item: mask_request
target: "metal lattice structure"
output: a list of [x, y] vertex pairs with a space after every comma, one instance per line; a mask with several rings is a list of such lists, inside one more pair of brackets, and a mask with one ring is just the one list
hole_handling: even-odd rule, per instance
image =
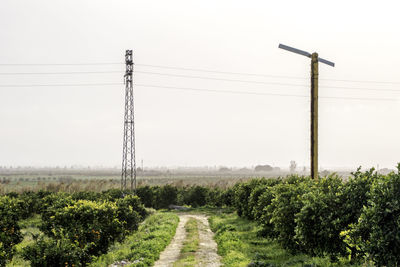
[[136, 191], [136, 169], [135, 146], [134, 107], [133, 86], [133, 55], [132, 50], [126, 50], [125, 59], [126, 67], [126, 71], [124, 76], [125, 90], [125, 101], [124, 124], [123, 151], [122, 167], [121, 182], [121, 189], [126, 190], [127, 188], [127, 180], [131, 182], [130, 189]]

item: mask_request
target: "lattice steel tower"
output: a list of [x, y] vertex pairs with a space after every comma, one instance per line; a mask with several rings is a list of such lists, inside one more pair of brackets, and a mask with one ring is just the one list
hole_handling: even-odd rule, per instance
[[132, 50], [126, 50], [125, 59], [126, 67], [126, 71], [124, 76], [125, 92], [125, 101], [124, 124], [123, 153], [122, 165], [121, 184], [121, 189], [126, 190], [126, 185], [127, 181], [130, 177], [130, 189], [136, 191], [136, 170], [135, 147], [135, 139], [134, 116], [134, 108], [133, 85], [133, 57]]

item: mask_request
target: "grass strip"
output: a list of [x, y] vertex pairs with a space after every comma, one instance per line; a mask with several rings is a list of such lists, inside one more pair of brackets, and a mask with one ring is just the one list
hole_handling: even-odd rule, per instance
[[336, 263], [332, 263], [329, 258], [312, 257], [304, 254], [292, 254], [280, 246], [278, 242], [272, 239], [259, 236], [260, 229], [255, 222], [238, 217], [235, 213], [218, 213], [210, 217], [209, 221], [211, 229], [215, 234], [214, 238], [218, 246], [218, 253], [222, 258], [222, 263], [226, 266], [233, 266], [237, 267], [244, 266], [267, 266], [271, 267], [278, 266], [343, 266], [350, 266], [348, 262], [340, 261]]
[[189, 218], [185, 225], [185, 229], [187, 234], [180, 253], [179, 260], [174, 263], [174, 267], [189, 266], [195, 266], [196, 262], [195, 254], [199, 247], [199, 239], [198, 222], [197, 220], [193, 218]]
[[180, 218], [175, 214], [171, 213], [157, 212], [148, 217], [139, 227], [138, 231], [129, 236], [121, 243], [114, 244], [106, 254], [100, 256], [89, 265], [93, 267], [107, 266], [113, 263], [123, 260], [130, 263], [126, 266], [152, 266], [159, 257], [160, 254], [170, 242], [174, 236]]
[[41, 219], [40, 215], [34, 215], [33, 217], [19, 221], [19, 224], [23, 238], [22, 242], [15, 246], [16, 252], [11, 262], [6, 264], [7, 267], [22, 267], [29, 266], [30, 262], [23, 259], [21, 255], [22, 251], [25, 247], [34, 243], [36, 238], [41, 234], [42, 234], [38, 227], [41, 223]]

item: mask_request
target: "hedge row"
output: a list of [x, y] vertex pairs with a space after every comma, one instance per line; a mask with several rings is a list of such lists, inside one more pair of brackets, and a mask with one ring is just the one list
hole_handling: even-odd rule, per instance
[[86, 266], [92, 258], [106, 252], [111, 244], [122, 239], [127, 233], [137, 230], [139, 224], [148, 214], [137, 196], [130, 195], [120, 190], [109, 190], [102, 193], [80, 192], [75, 194], [42, 192], [17, 194], [13, 193], [6, 196], [0, 197], [0, 226], [2, 230], [0, 236], [0, 266], [5, 266], [6, 262], [12, 258], [14, 250], [14, 245], [22, 241], [22, 236], [17, 221], [30, 217], [34, 214], [40, 214], [42, 219], [40, 229], [44, 234], [37, 239], [35, 243], [23, 249], [22, 255], [25, 260], [29, 260], [32, 266]]
[[166, 185], [162, 186], [146, 186], [138, 187], [137, 194], [140, 198], [143, 204], [147, 207], [158, 209], [168, 208], [171, 205], [189, 205], [193, 207], [206, 206], [213, 206], [215, 207], [228, 206], [232, 205], [232, 201], [233, 193], [232, 189], [224, 190], [216, 187], [214, 188], [199, 186], [176, 187], [171, 185]]
[[277, 239], [286, 248], [295, 252], [304, 252], [314, 256], [330, 255], [333, 260], [346, 256], [350, 258], [352, 262], [365, 262], [372, 261], [378, 266], [396, 266], [400, 264], [400, 163], [397, 173], [392, 173], [386, 176], [379, 174], [373, 170], [362, 172], [358, 169], [346, 183], [340, 177], [332, 175], [315, 181], [307, 177], [291, 176], [284, 179], [255, 179], [245, 183], [236, 184], [233, 189], [234, 193], [234, 205], [238, 215], [257, 221], [262, 226], [261, 234]]

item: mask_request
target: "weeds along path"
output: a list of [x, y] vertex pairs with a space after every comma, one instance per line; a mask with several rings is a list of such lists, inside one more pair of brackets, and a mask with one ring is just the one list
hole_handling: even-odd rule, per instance
[[202, 214], [179, 214], [180, 221], [176, 230], [176, 234], [171, 242], [163, 252], [161, 253], [160, 258], [154, 265], [156, 267], [172, 267], [179, 258], [182, 247], [186, 237], [186, 232], [184, 227], [189, 218], [193, 218], [198, 220], [199, 234], [199, 248], [195, 255], [197, 264], [195, 265], [197, 266], [214, 267], [221, 266], [220, 257], [217, 253], [217, 245], [213, 238], [213, 233], [210, 229], [208, 221], [206, 216]]

